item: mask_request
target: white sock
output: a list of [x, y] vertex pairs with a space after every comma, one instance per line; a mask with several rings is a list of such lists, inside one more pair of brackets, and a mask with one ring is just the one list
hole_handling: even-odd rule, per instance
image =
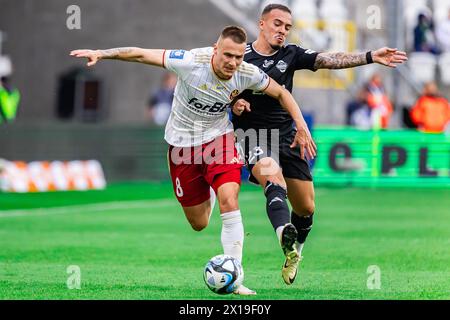
[[296, 246], [297, 251], [301, 257], [302, 250], [304, 245], [304, 243], [300, 244], [297, 240], [295, 243], [295, 248]]
[[215, 204], [216, 200], [216, 195], [213, 188], [211, 186], [210, 189], [210, 198], [211, 212], [210, 210], [208, 221], [209, 221], [211, 216], [214, 209]]
[[241, 214], [240, 210], [230, 212], [224, 213], [221, 214], [222, 223], [222, 227], [221, 240], [224, 252], [224, 254], [232, 256], [242, 262], [242, 256], [244, 237], [244, 230], [242, 222]]
[[276, 234], [280, 243], [281, 243], [281, 238], [282, 232], [284, 228], [284, 226], [281, 226], [276, 229]]

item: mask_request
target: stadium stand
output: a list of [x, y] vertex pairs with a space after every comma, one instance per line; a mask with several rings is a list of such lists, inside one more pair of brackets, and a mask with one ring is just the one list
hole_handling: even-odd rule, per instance
[[447, 19], [450, 8], [450, 0], [433, 0], [432, 5], [433, 3], [433, 17], [436, 24], [438, 24], [444, 20]]
[[239, 8], [246, 10], [247, 9], [251, 9], [255, 7], [258, 4], [259, 0], [234, 0], [235, 5]]
[[262, 0], [261, 3], [259, 12], [260, 12], [268, 5], [273, 3], [282, 4], [287, 6], [291, 5], [290, 4], [288, 0], [279, 0], [275, 1], [271, 0]]
[[436, 76], [436, 70], [437, 60], [434, 54], [423, 52], [411, 52], [409, 56], [409, 60], [408, 65], [414, 80], [417, 82], [422, 83], [428, 82], [434, 80]]
[[404, 13], [407, 49], [412, 49], [414, 40], [414, 29], [417, 25], [418, 19], [419, 14], [424, 14], [431, 19], [432, 15], [432, 11], [430, 7], [428, 7], [426, 0], [403, 0], [403, 4], [405, 9]]
[[320, 6], [320, 14], [322, 18], [327, 20], [330, 21], [344, 21], [346, 20], [348, 16], [348, 12], [346, 7], [342, 1], [340, 0], [323, 0]]
[[443, 53], [439, 58], [438, 65], [440, 73], [440, 78], [443, 84], [447, 86], [450, 86], [450, 52], [446, 52], [448, 53]]
[[292, 11], [292, 15], [295, 20], [301, 20], [305, 21], [312, 22], [318, 19], [318, 9], [314, 0], [306, 0], [304, 1], [295, 1], [292, 5], [291, 9]]

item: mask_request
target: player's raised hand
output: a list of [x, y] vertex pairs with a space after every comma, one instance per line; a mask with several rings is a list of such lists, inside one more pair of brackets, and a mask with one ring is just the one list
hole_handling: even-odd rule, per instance
[[[300, 155], [302, 159], [306, 159], [310, 160], [314, 159], [317, 153], [317, 147], [306, 124], [301, 125], [297, 125], [297, 131], [293, 142], [290, 147], [295, 148], [298, 144], [300, 147]], [[305, 153], [306, 150], [306, 155]]]
[[74, 50], [70, 52], [70, 56], [76, 57], [79, 58], [87, 58], [88, 60], [87, 66], [92, 66], [96, 64], [101, 57], [101, 53], [97, 50], [81, 49], [79, 50]]
[[407, 55], [405, 52], [396, 49], [385, 47], [384, 47], [372, 52], [372, 58], [374, 62], [393, 68], [396, 68], [396, 66], [405, 62], [408, 60]]
[[249, 112], [251, 111], [250, 104], [250, 103], [243, 99], [238, 99], [235, 103], [232, 108], [233, 113], [239, 116], [245, 111]]

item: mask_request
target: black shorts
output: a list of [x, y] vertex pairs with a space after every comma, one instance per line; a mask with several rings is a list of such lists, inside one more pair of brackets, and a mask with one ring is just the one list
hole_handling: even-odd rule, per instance
[[308, 162], [300, 158], [300, 147], [290, 148], [297, 130], [293, 129], [288, 134], [278, 135], [274, 134], [267, 130], [267, 134], [263, 131], [254, 131], [254, 135], [250, 136], [247, 131], [245, 135], [237, 133], [237, 148], [240, 155], [243, 159], [250, 173], [249, 181], [256, 184], [259, 184], [255, 177], [251, 173], [254, 165], [261, 159], [267, 157], [271, 157], [278, 163], [282, 170], [283, 176], [286, 178], [298, 179], [304, 181], [313, 181], [310, 168]]

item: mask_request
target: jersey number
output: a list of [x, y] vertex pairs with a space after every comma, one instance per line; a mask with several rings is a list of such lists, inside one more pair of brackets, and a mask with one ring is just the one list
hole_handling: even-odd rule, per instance
[[179, 197], [183, 197], [184, 193], [183, 194], [183, 190], [181, 186], [179, 178], [177, 177], [175, 181], [176, 187], [176, 195]]

